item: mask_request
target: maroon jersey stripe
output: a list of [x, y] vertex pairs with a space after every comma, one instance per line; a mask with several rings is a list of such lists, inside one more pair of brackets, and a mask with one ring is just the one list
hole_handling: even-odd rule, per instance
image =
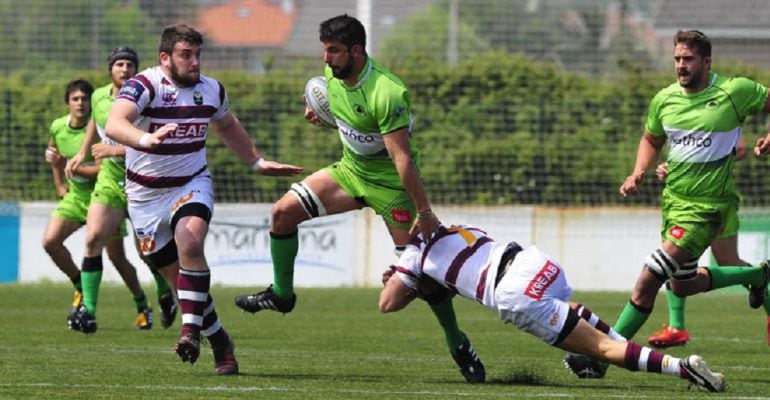
[[146, 187], [153, 188], [158, 188], [179, 187], [189, 182], [196, 176], [206, 170], [207, 166], [204, 166], [192, 175], [167, 177], [152, 177], [141, 175], [126, 168], [126, 179]]
[[147, 103], [151, 103], [154, 99], [155, 95], [155, 89], [151, 82], [145, 76], [140, 74], [141, 75], [136, 75], [131, 79], [134, 79], [138, 81], [149, 91], [148, 96], [149, 94], [149, 102]]
[[445, 281], [454, 287], [461, 269], [467, 260], [483, 245], [492, 241], [492, 239], [486, 236], [483, 236], [478, 238], [472, 247], [467, 247], [460, 251], [451, 263], [445, 276]]
[[483, 271], [479, 279], [476, 291], [476, 300], [481, 303], [482, 302], [484, 293], [486, 288], [487, 276], [489, 270], [491, 266], [490, 262]]
[[217, 110], [214, 106], [206, 105], [204, 106], [190, 106], [168, 107], [148, 107], [143, 110], [141, 114], [144, 116], [152, 118], [173, 119], [205, 118], [209, 118], [215, 114]]
[[205, 140], [186, 143], [167, 143], [169, 144], [162, 143], [154, 148], [152, 149], [138, 148], [135, 150], [142, 152], [160, 155], [174, 155], [195, 153], [195, 152], [199, 151], [205, 147]]

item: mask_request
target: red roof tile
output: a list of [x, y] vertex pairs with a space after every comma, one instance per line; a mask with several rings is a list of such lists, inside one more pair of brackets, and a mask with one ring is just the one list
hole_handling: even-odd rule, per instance
[[257, 0], [239, 0], [228, 3], [204, 9], [198, 13], [198, 26], [201, 32], [215, 44], [222, 46], [271, 46], [283, 44], [288, 38], [297, 17], [296, 8], [289, 13], [285, 13], [278, 4]]

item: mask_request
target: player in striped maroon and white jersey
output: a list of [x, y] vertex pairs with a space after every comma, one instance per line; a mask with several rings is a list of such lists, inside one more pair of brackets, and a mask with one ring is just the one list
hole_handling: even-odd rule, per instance
[[620, 366], [629, 370], [658, 373], [683, 378], [709, 391], [723, 391], [725, 386], [723, 374], [712, 372], [699, 356], [693, 355], [679, 359], [627, 341], [585, 307], [569, 300], [572, 290], [567, 281], [562, 266], [533, 245], [523, 250], [516, 242], [498, 243], [480, 229], [469, 226], [440, 226], [426, 242], [420, 236], [409, 244], [396, 265], [389, 268], [383, 275], [384, 288], [380, 296], [379, 308], [384, 313], [397, 311], [405, 307], [416, 297], [432, 298], [458, 294], [497, 311], [501, 320], [537, 337], [548, 344]]
[[127, 181], [127, 194], [135, 201], [149, 200], [171, 187], [177, 187], [200, 174], [208, 174], [205, 145], [210, 121], [222, 120], [229, 112], [226, 93], [224, 88], [217, 80], [201, 75], [193, 86], [180, 88], [168, 79], [161, 66], [156, 66], [142, 72], [127, 82], [120, 91], [118, 101], [133, 103], [140, 115], [133, 125], [145, 132], [152, 133], [169, 124], [175, 128], [167, 133], [161, 143], [151, 149], [141, 148], [128, 148], [126, 159]]
[[185, 25], [172, 25], [163, 30], [159, 48], [160, 65], [143, 71], [124, 84], [110, 112], [105, 130], [109, 137], [129, 147], [126, 152], [126, 190], [129, 214], [143, 253], [150, 258], [168, 282], [175, 283], [182, 316], [182, 331], [174, 349], [183, 362], [193, 363], [199, 358], [201, 334], [206, 335], [214, 353], [216, 373], [221, 375], [238, 374], [233, 341], [220, 323], [209, 291], [210, 272], [202, 249], [213, 210], [213, 186], [206, 162], [205, 143], [209, 128], [213, 128], [224, 144], [257, 173], [274, 176], [299, 174], [302, 168], [273, 161], [266, 161], [239, 121], [229, 110], [226, 91], [218, 81], [200, 74], [200, 53], [203, 42], [201, 33]]

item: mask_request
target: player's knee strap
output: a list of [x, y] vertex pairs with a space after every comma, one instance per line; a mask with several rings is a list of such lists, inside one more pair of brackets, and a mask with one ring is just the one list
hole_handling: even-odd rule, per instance
[[671, 278], [682, 280], [692, 279], [697, 274], [697, 259], [680, 265], [676, 260], [665, 252], [662, 248], [658, 248], [646, 258], [646, 266], [650, 272], [663, 281], [667, 280]]
[[211, 222], [212, 212], [205, 204], [193, 202], [181, 206], [173, 215], [170, 224], [172, 235], [175, 230], [177, 224], [182, 218], [190, 216], [201, 218], [208, 224]]
[[296, 197], [303, 208], [310, 217], [313, 218], [328, 215], [322, 203], [318, 197], [310, 188], [310, 187], [303, 182], [291, 184], [290, 192]]
[[158, 251], [149, 255], [148, 257], [156, 270], [159, 270], [170, 265], [178, 260], [178, 256], [177, 247], [175, 241], [171, 240], [162, 248]]

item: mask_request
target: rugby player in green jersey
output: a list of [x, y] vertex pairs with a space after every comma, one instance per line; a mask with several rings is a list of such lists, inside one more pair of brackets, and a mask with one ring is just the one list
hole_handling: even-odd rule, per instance
[[92, 85], [87, 81], [80, 79], [68, 82], [64, 99], [69, 108], [69, 114], [54, 120], [50, 127], [50, 137], [44, 158], [51, 166], [54, 184], [58, 195], [61, 199], [53, 212], [45, 229], [42, 245], [58, 268], [68, 276], [75, 288], [75, 295], [67, 320], [68, 326], [72, 327], [74, 314], [82, 299], [81, 273], [75, 264], [69, 251], [64, 245], [64, 241], [84, 224], [98, 167], [89, 159], [73, 170], [71, 176], [64, 181], [63, 173], [67, 158], [74, 156], [79, 149], [84, 138], [91, 111], [91, 96], [94, 90]]
[[[86, 244], [81, 269], [83, 288], [83, 305], [77, 314], [75, 328], [85, 333], [95, 333], [97, 326], [95, 316], [103, 270], [102, 251], [105, 247], [109, 258], [131, 292], [137, 315], [134, 327], [143, 330], [151, 329], [153, 322], [152, 309], [140, 284], [134, 266], [127, 260], [122, 238], [127, 235], [125, 219], [127, 204], [125, 192], [125, 147], [106, 137], [104, 129], [108, 115], [117, 94], [124, 83], [136, 74], [139, 66], [138, 56], [131, 47], [121, 46], [112, 50], [107, 60], [108, 69], [111, 79], [110, 83], [95, 90], [91, 98], [93, 112], [83, 143], [77, 154], [68, 161], [65, 171], [68, 175], [90, 154], [101, 164], [87, 213]], [[150, 267], [155, 279], [158, 297], [162, 313], [161, 323], [165, 329], [173, 323], [177, 309], [172, 290], [165, 280], [154, 268]], [[139, 253], [148, 266], [150, 261]], [[96, 143], [97, 133], [100, 141]]]
[[[689, 335], [685, 327], [685, 310], [686, 298], [675, 295], [667, 284], [666, 294], [668, 299], [669, 323], [664, 328], [654, 333], [648, 340], [649, 345], [659, 348], [685, 345], [689, 340]], [[750, 266], [751, 264], [741, 259], [738, 253], [738, 234], [739, 222], [737, 212], [725, 225], [724, 229], [710, 246], [713, 258], [717, 265], [732, 266]], [[741, 137], [736, 147], [735, 156], [736, 162], [747, 157], [748, 152], [745, 140]], [[768, 334], [768, 342], [770, 346], [770, 299], [766, 299], [763, 305], [766, 317], [766, 327]], [[656, 169], [656, 175], [660, 181], [665, 182], [667, 174], [668, 164], [664, 161]]]
[[[675, 295], [682, 297], [724, 287], [741, 284], [749, 287], [749, 306], [757, 309], [766, 301], [770, 267], [766, 261], [757, 267], [698, 267], [698, 258], [736, 216], [739, 202], [732, 173], [735, 160], [735, 148], [741, 136], [743, 122], [748, 115], [770, 111], [767, 87], [745, 78], [729, 78], [711, 72], [711, 44], [709, 39], [699, 31], [680, 31], [674, 37], [674, 58], [678, 81], [658, 92], [651, 102], [634, 169], [621, 185], [619, 192], [624, 197], [638, 193], [647, 170], [653, 168], [664, 142], [669, 139], [668, 176], [662, 198], [661, 246], [648, 256], [637, 280], [631, 296], [614, 327], [617, 332], [628, 339], [632, 338], [649, 318], [657, 294], [662, 285], [667, 282]], [[573, 372], [595, 369], [596, 365], [590, 366], [582, 356], [568, 355], [564, 361]], [[605, 365], [584, 376], [603, 377]]]
[[[320, 40], [323, 46], [328, 98], [343, 146], [342, 160], [312, 174], [292, 187], [273, 207], [270, 231], [270, 241], [275, 283], [262, 292], [238, 296], [235, 301], [238, 307], [251, 313], [267, 309], [285, 313], [293, 310], [296, 300], [293, 285], [294, 262], [298, 251], [298, 224], [309, 219], [370, 207], [383, 218], [398, 252], [402, 251], [412, 235], [418, 231], [427, 239], [439, 225], [424, 189], [418, 167], [421, 156], [410, 138], [412, 131], [411, 99], [408, 89], [400, 80], [365, 53], [366, 35], [363, 25], [353, 17], [341, 15], [320, 23]], [[459, 329], [450, 296], [428, 300], [444, 331], [449, 349], [463, 376], [470, 382], [482, 382], [485, 378], [484, 367], [463, 332]], [[321, 122], [308, 106], [304, 117], [318, 126]]]

